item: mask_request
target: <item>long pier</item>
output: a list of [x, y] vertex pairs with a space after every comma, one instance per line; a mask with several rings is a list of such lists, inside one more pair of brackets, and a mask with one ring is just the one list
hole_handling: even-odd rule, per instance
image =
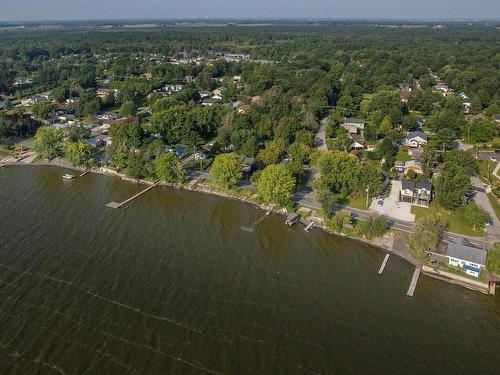
[[91, 172], [91, 169], [87, 169], [83, 171], [84, 172], [80, 174], [80, 177], [82, 177]]
[[106, 204], [107, 207], [117, 209], [125, 205], [140, 196], [158, 185], [160, 181], [156, 181], [154, 184], [141, 191], [133, 196], [122, 202], [121, 203], [113, 202]]
[[408, 296], [412, 297], [414, 293], [418, 280], [420, 275], [421, 269], [420, 267], [416, 267], [410, 285], [407, 292], [407, 296]]
[[384, 270], [390, 255], [388, 252], [385, 256], [385, 257], [378, 272], [379, 276], [380, 275], [382, 274]]
[[241, 229], [248, 232], [253, 232], [258, 225], [263, 222], [264, 219], [271, 214], [273, 210], [271, 209], [267, 211], [266, 211], [264, 215], [263, 215], [258, 219], [249, 227], [241, 226]]

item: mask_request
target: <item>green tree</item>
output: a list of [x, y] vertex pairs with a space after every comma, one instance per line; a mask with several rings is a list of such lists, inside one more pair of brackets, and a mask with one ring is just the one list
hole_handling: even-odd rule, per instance
[[492, 120], [486, 119], [479, 120], [473, 120], [470, 124], [466, 125], [464, 133], [465, 133], [464, 138], [470, 143], [477, 143], [488, 142], [492, 140], [498, 133], [498, 128], [496, 124]]
[[358, 181], [359, 181], [355, 190], [359, 192], [364, 194], [364, 192], [368, 190], [369, 196], [374, 197], [379, 196], [382, 192], [382, 185], [383, 175], [381, 170], [378, 166], [371, 164], [365, 164], [360, 168], [359, 173]]
[[157, 176], [163, 181], [171, 183], [178, 182], [182, 182], [185, 178], [185, 174], [183, 170], [182, 165], [177, 155], [173, 153], [165, 153], [156, 158], [155, 168]]
[[40, 119], [45, 120], [51, 117], [56, 113], [57, 107], [55, 103], [51, 101], [42, 101], [44, 102], [37, 103], [32, 106], [32, 111], [35, 116]]
[[308, 145], [300, 143], [294, 142], [296, 143], [291, 144], [288, 150], [288, 151], [294, 162], [298, 162], [297, 163], [302, 165], [308, 163], [311, 152], [311, 148]]
[[290, 204], [296, 181], [289, 169], [283, 165], [268, 165], [263, 171], [259, 179], [257, 187], [260, 194], [265, 202], [276, 204], [280, 206], [286, 206]]
[[356, 224], [355, 229], [357, 235], [371, 239], [381, 237], [389, 230], [389, 226], [387, 222], [384, 218], [380, 217], [371, 216], [365, 221], [361, 220]]
[[445, 151], [453, 149], [456, 139], [456, 135], [454, 131], [448, 128], [444, 128], [437, 131], [433, 138], [431, 139], [431, 143], [434, 148]]
[[342, 209], [335, 212], [335, 214], [328, 219], [327, 220], [327, 224], [328, 228], [334, 231], [338, 232], [342, 231], [345, 226], [351, 224], [352, 224], [352, 215], [350, 211], [346, 209]]
[[241, 171], [240, 162], [237, 154], [233, 153], [228, 154], [223, 154], [216, 156], [211, 169], [211, 174], [214, 180], [215, 184], [224, 189], [229, 189], [237, 184], [240, 179], [242, 175]]
[[466, 168], [458, 164], [446, 162], [439, 169], [439, 175], [434, 180], [434, 184], [436, 192], [436, 198], [438, 203], [443, 207], [447, 209], [455, 209], [463, 204], [464, 198], [471, 188], [471, 183]]
[[43, 159], [51, 159], [55, 157], [61, 156], [63, 153], [63, 134], [59, 129], [47, 127], [42, 127], [37, 130], [35, 135], [34, 142], [34, 149], [37, 153], [37, 157]]
[[266, 165], [269, 165], [278, 163], [280, 158], [285, 152], [285, 141], [280, 138], [273, 140], [268, 143], [265, 148], [260, 151], [257, 156], [257, 160], [261, 162]]
[[465, 222], [469, 224], [476, 230], [476, 228], [484, 228], [485, 224], [491, 221], [491, 215], [472, 201], [463, 207], [463, 215]]
[[127, 117], [135, 115], [136, 111], [136, 106], [134, 102], [130, 101], [127, 101], [123, 103], [120, 108], [120, 116], [123, 117]]
[[500, 275], [500, 243], [496, 243], [494, 249], [493, 249], [488, 252], [487, 261], [487, 269], [491, 272], [496, 273], [494, 274]]
[[316, 162], [320, 175], [319, 181], [320, 189], [337, 193], [344, 189], [350, 192], [356, 189], [360, 168], [358, 160], [356, 157], [345, 152], [337, 151], [335, 152], [323, 152], [318, 158]]
[[411, 233], [406, 243], [408, 249], [414, 253], [419, 259], [424, 259], [429, 251], [433, 251], [437, 250], [441, 234], [444, 229], [444, 223], [438, 214], [430, 214], [425, 216], [417, 221], [415, 231]]
[[67, 143], [64, 147], [65, 156], [72, 164], [76, 166], [89, 167], [94, 165], [95, 161], [93, 158], [92, 147], [89, 145], [82, 142], [73, 142], [71, 143]]

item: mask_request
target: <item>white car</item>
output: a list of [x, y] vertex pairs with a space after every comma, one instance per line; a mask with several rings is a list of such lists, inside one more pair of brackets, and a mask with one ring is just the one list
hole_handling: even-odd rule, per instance
[[490, 157], [489, 160], [493, 162], [496, 162], [498, 160], [494, 157]]

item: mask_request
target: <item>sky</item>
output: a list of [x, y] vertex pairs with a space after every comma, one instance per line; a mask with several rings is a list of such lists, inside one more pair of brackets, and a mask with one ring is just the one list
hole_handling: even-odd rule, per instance
[[76, 20], [99, 19], [129, 19], [150, 18], [161, 19], [184, 18], [311, 18], [352, 19], [356, 18], [369, 19], [500, 19], [500, 0], [182, 0], [18, 0], [0, 0], [0, 21], [36, 20]]

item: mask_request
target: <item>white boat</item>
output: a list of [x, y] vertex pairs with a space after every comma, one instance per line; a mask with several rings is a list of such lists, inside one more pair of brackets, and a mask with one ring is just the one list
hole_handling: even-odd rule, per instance
[[65, 174], [62, 176], [64, 178], [62, 179], [71, 180], [74, 178], [75, 178], [75, 176], [70, 174]]

